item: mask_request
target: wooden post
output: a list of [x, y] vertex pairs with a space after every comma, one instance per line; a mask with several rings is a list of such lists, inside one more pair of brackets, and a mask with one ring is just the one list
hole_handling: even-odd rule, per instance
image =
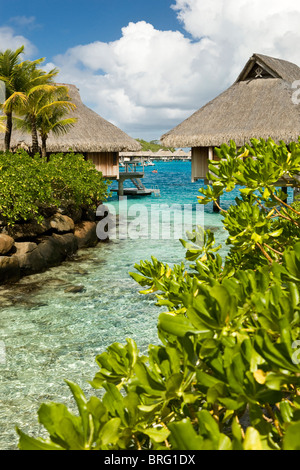
[[124, 180], [121, 178], [120, 177], [118, 184], [118, 195], [119, 197], [123, 197], [124, 195]]

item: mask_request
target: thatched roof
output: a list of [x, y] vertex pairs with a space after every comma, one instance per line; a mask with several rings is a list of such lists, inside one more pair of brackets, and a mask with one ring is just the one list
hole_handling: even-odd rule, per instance
[[182, 149], [177, 149], [173, 154], [174, 157], [184, 157], [188, 158], [191, 157], [191, 151], [187, 152]]
[[254, 54], [250, 59], [233, 85], [213, 100], [208, 103], [179, 125], [161, 137], [162, 144], [166, 146], [187, 147], [210, 146], [219, 146], [223, 143], [233, 139], [238, 145], [242, 145], [251, 138], [271, 138], [276, 141], [283, 140], [287, 143], [298, 139], [300, 132], [300, 106], [293, 102], [292, 95], [295, 91], [291, 84], [296, 80], [300, 80], [300, 68], [296, 65], [286, 61], [258, 54]]
[[153, 157], [154, 154], [155, 156], [155, 152], [150, 151], [152, 150], [148, 150], [144, 151], [143, 150], [139, 151], [134, 151], [120, 152], [120, 157], [139, 157], [148, 158]]
[[159, 149], [159, 150], [155, 152], [150, 150], [143, 151], [127, 152], [120, 152], [120, 157], [125, 157], [123, 158], [131, 157], [135, 157], [140, 158], [138, 157], [149, 158], [155, 158], [174, 157], [185, 157], [187, 158], [191, 156], [191, 152], [186, 152], [182, 149], [177, 149], [177, 150], [173, 152], [169, 150]]
[[[47, 151], [52, 152], [66, 152], [71, 149], [75, 152], [113, 152], [139, 150], [141, 147], [139, 143], [115, 126], [100, 116], [95, 112], [83, 104], [78, 89], [75, 85], [63, 84], [68, 87], [71, 102], [76, 105], [76, 109], [70, 112], [68, 116], [78, 118], [76, 123], [66, 134], [58, 136], [50, 134], [47, 143]], [[11, 144], [12, 148], [23, 142], [23, 146], [31, 147], [31, 135], [22, 133], [17, 130], [13, 130]], [[1, 134], [0, 146], [0, 150], [4, 150], [4, 138]]]

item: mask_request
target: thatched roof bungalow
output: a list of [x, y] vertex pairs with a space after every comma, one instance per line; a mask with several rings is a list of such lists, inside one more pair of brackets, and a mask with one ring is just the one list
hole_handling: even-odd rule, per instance
[[[74, 151], [74, 152], [84, 154], [87, 160], [92, 160], [99, 171], [101, 171], [104, 177], [113, 178], [119, 178], [119, 152], [124, 151], [129, 151], [140, 150], [141, 146], [138, 142], [83, 104], [78, 89], [75, 85], [65, 84], [69, 91], [70, 101], [76, 105], [76, 109], [70, 112], [68, 117], [78, 118], [76, 124], [65, 134], [57, 136], [50, 133], [47, 143], [47, 150], [49, 153]], [[22, 133], [14, 128], [12, 135], [11, 148], [13, 149], [19, 146], [31, 148], [31, 135]], [[4, 139], [1, 135], [0, 146], [0, 150], [4, 150]]]
[[208, 160], [214, 158], [213, 149], [233, 139], [239, 147], [252, 138], [274, 139], [277, 143], [281, 139], [287, 143], [297, 140], [300, 134], [300, 107], [293, 99], [293, 95], [300, 84], [294, 82], [300, 79], [300, 68], [296, 65], [287, 61], [270, 57], [260, 54], [254, 54], [249, 60], [232, 86], [208, 103], [179, 125], [161, 137], [161, 141], [164, 146], [185, 147], [192, 147], [192, 181], [205, 178], [208, 168]]

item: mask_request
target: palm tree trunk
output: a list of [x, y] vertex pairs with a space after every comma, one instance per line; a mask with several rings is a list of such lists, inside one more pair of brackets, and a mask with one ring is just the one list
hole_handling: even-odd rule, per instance
[[31, 118], [32, 134], [32, 154], [34, 155], [39, 152], [38, 137], [35, 117], [33, 117]]
[[46, 147], [47, 135], [42, 134], [41, 136], [42, 146], [42, 157], [47, 158], [47, 149]]
[[6, 112], [6, 122], [5, 141], [5, 151], [9, 151], [10, 150], [10, 146], [12, 131], [12, 112], [8, 112], [7, 114]]

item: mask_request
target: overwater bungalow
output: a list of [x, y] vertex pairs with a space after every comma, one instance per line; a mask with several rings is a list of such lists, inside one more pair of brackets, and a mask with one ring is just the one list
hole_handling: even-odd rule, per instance
[[[50, 134], [47, 140], [47, 153], [66, 152], [73, 151], [84, 155], [87, 160], [91, 160], [95, 165], [98, 171], [101, 171], [104, 177], [111, 179], [119, 179], [119, 152], [124, 151], [133, 151], [140, 150], [141, 147], [139, 143], [117, 127], [100, 116], [95, 112], [89, 108], [82, 102], [78, 88], [74, 85], [68, 84], [64, 84], [69, 90], [70, 101], [76, 105], [76, 109], [70, 112], [68, 117], [73, 117], [78, 119], [74, 125], [66, 134], [58, 135]], [[31, 135], [21, 132], [17, 129], [13, 129], [11, 144], [11, 148], [14, 149], [21, 147], [30, 149], [31, 145]], [[0, 146], [0, 150], [4, 150], [4, 137], [1, 135]]]
[[288, 61], [259, 54], [253, 54], [244, 67], [233, 85], [207, 104], [202, 107], [187, 119], [161, 137], [161, 142], [163, 146], [184, 147], [192, 147], [192, 180], [205, 179], [208, 169], [208, 161], [215, 158], [213, 149], [233, 139], [239, 147], [252, 138], [272, 139], [276, 142], [282, 140], [286, 142], [297, 141], [300, 134], [300, 108], [297, 104], [297, 88], [300, 89], [300, 67]]
[[178, 149], [172, 152], [171, 150], [160, 149], [157, 151], [153, 151], [149, 150], [145, 151], [123, 152], [120, 152], [120, 157], [123, 162], [136, 160], [146, 164], [154, 160], [159, 161], [167, 161], [180, 160], [187, 161], [191, 159], [191, 152], [185, 151], [182, 149]]

